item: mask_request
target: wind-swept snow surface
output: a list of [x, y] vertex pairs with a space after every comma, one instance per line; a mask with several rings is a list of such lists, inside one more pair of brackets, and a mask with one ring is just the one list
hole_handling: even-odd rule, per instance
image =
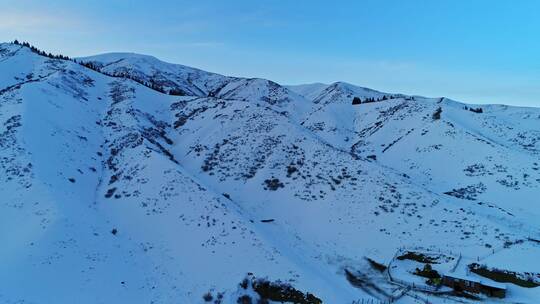
[[[246, 289], [239, 285], [246, 278], [258, 278], [313, 295], [326, 303], [351, 303], [357, 299], [419, 303], [428, 296], [431, 303], [470, 301], [453, 295], [429, 295], [389, 282], [386, 272], [379, 273], [366, 258], [387, 265], [401, 247], [458, 253], [463, 257], [462, 268], [472, 261], [521, 273], [538, 271], [538, 266], [528, 253], [539, 250], [538, 197], [540, 182], [540, 109], [468, 105], [441, 98], [433, 99], [385, 93], [342, 83], [284, 87], [270, 80], [227, 77], [180, 65], [169, 64], [145, 55], [118, 53], [76, 59], [93, 65], [93, 70], [75, 62], [42, 57], [19, 45], [0, 43], [0, 214], [2, 249], [0, 253], [0, 303], [235, 303], [243, 295], [260, 298], [256, 284]], [[539, 294], [536, 290], [509, 284], [506, 301], [534, 302]], [[526, 257], [526, 265], [512, 260], [513, 252]], [[351, 104], [355, 96], [363, 103]], [[485, 302], [497, 301], [483, 296]]]

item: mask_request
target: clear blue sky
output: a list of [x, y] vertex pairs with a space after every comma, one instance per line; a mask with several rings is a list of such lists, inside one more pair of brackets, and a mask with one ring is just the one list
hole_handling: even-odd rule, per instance
[[540, 107], [540, 6], [540, 1], [431, 0], [305, 1], [243, 1], [182, 1], [48, 0], [1, 0], [0, 23], [0, 40], [9, 41], [16, 38], [28, 41], [43, 49], [71, 56], [80, 56], [113, 51], [126, 51], [150, 54], [166, 61], [188, 65], [228, 75], [268, 78], [284, 84], [344, 81], [385, 91], [432, 96], [442, 96], [473, 103], [502, 103]]

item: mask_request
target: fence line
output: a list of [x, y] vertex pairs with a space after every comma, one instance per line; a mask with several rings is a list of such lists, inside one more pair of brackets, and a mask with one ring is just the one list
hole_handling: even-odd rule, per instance
[[[387, 265], [387, 269], [385, 272], [389, 281], [404, 288], [402, 292], [399, 295], [399, 297], [392, 296], [391, 300], [396, 300], [400, 298], [406, 294], [409, 290], [424, 292], [434, 294], [443, 294], [447, 292], [441, 290], [437, 287], [425, 285], [420, 285], [396, 278], [392, 276], [391, 270], [393, 262], [397, 259], [398, 255], [402, 254], [406, 251], [411, 251], [428, 254], [438, 253], [442, 255], [449, 256], [457, 256], [456, 262], [451, 269], [451, 272], [454, 272], [456, 268], [457, 268], [463, 257], [461, 253], [457, 254], [451, 251], [431, 250], [425, 248], [417, 247], [400, 247], [396, 252], [390, 261]], [[428, 298], [421, 296], [415, 293], [407, 295], [428, 304], [432, 304], [431, 303]], [[369, 304], [369, 302], [357, 302], [356, 304]]]
[[461, 253], [460, 253], [455, 264], [450, 270], [451, 274], [452, 273], [455, 271], [459, 264], [462, 258], [462, 257]]
[[351, 303], [354, 304], [390, 304], [394, 301], [390, 300], [381, 300], [370, 298], [364, 299], [366, 298], [362, 298], [362, 299], [355, 300]]

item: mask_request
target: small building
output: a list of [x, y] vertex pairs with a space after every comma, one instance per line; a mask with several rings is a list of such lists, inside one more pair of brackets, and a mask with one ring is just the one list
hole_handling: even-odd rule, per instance
[[451, 288], [457, 291], [462, 291], [474, 293], [481, 293], [485, 294], [490, 297], [494, 297], [503, 298], [506, 296], [506, 285], [494, 282], [482, 280], [474, 277], [464, 276], [453, 274], [444, 274], [442, 280], [442, 284]]

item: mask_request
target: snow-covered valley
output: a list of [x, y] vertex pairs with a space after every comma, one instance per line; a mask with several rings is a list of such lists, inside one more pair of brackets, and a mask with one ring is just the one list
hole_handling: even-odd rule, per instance
[[[69, 60], [44, 57], [19, 44], [0, 43], [0, 241], [0, 303], [252, 303], [279, 303], [273, 297], [261, 295], [262, 286], [288, 286], [306, 295], [306, 303], [367, 303], [479, 303], [540, 303], [540, 289], [504, 282], [505, 298], [415, 289], [373, 265], [392, 265], [400, 251], [443, 252], [458, 259], [439, 269], [490, 282], [489, 278], [471, 270], [473, 262], [510, 273], [532, 284], [540, 283], [540, 201], [540, 109], [493, 105], [470, 105], [444, 98], [429, 98], [381, 92], [344, 83], [283, 86], [269, 80], [223, 76], [137, 54], [113, 53]], [[419, 277], [403, 270], [403, 277], [417, 283]]]

